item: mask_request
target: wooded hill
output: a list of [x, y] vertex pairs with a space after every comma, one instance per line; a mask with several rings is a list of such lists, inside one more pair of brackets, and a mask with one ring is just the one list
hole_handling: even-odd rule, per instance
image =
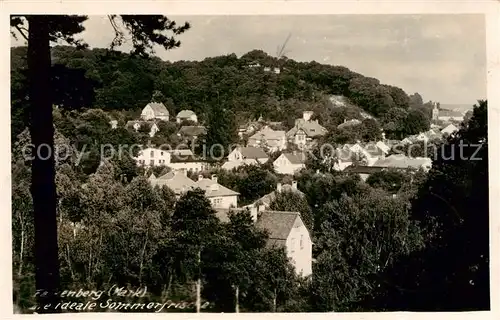
[[[379, 80], [356, 73], [345, 67], [321, 64], [316, 62], [298, 62], [284, 57], [277, 59], [260, 50], [253, 50], [238, 58], [235, 54], [207, 58], [202, 61], [186, 61], [168, 62], [158, 58], [148, 59], [100, 48], [80, 50], [69, 46], [57, 46], [52, 48], [54, 103], [67, 109], [94, 108], [110, 111], [127, 110], [126, 117], [133, 118], [152, 98], [155, 91], [161, 93], [156, 98], [162, 101], [173, 115], [183, 109], [192, 109], [203, 122], [215, 104], [232, 111], [238, 123], [263, 115], [266, 120], [284, 122], [285, 126], [292, 126], [295, 119], [301, 116], [303, 110], [313, 110], [320, 121], [327, 128], [336, 126], [345, 119], [360, 118], [359, 108], [378, 118], [382, 118], [390, 112], [398, 114], [411, 107], [422, 107], [422, 98], [417, 94], [409, 96], [401, 89], [391, 85], [381, 84]], [[28, 120], [24, 111], [27, 106], [27, 87], [25, 79], [26, 61], [26, 47], [16, 47], [11, 49], [12, 108], [13, 136], [21, 132]], [[328, 98], [331, 94], [347, 97], [347, 104], [356, 107], [334, 108]], [[280, 68], [280, 73], [274, 73], [274, 68]], [[249, 67], [256, 64], [260, 67]]]

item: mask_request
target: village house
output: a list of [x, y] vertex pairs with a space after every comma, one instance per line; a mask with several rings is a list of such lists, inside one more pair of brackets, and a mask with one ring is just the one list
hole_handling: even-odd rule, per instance
[[182, 126], [179, 130], [177, 134], [180, 137], [184, 139], [191, 140], [191, 141], [196, 139], [200, 136], [204, 136], [207, 132], [206, 128], [203, 126]]
[[273, 211], [264, 211], [258, 213], [258, 218], [255, 225], [262, 230], [267, 230], [269, 234], [268, 247], [285, 247], [287, 255], [295, 269], [296, 273], [302, 277], [306, 277], [312, 274], [312, 240], [309, 231], [303, 221], [299, 212]]
[[141, 119], [146, 120], [151, 120], [156, 119], [158, 120], [169, 121], [169, 112], [163, 103], [153, 102], [149, 102], [144, 108], [141, 113]]
[[202, 171], [208, 168], [208, 164], [204, 161], [193, 154], [191, 150], [187, 149], [183, 150], [166, 150], [148, 147], [146, 149], [139, 151], [138, 155], [135, 159], [138, 166], [150, 167], [155, 166], [165, 166], [177, 170], [182, 170], [196, 172]]
[[166, 166], [170, 164], [171, 158], [171, 153], [165, 150], [154, 148], [149, 147], [139, 151], [137, 157], [135, 157], [138, 166], [150, 167], [155, 166], [159, 166], [163, 165]]
[[297, 172], [304, 168], [305, 168], [306, 155], [303, 153], [294, 152], [292, 153], [282, 153], [273, 163], [274, 168], [277, 173], [282, 174], [292, 175]]
[[323, 136], [327, 133], [326, 129], [318, 123], [318, 120], [311, 120], [313, 113], [312, 111], [303, 111], [303, 118], [295, 120], [295, 124], [293, 128], [289, 130], [286, 134], [287, 140], [302, 149], [310, 147], [314, 144], [313, 140]]
[[[341, 148], [337, 148], [335, 151], [335, 161], [333, 164], [333, 169], [337, 171], [342, 171], [353, 163], [353, 153], [349, 150], [348, 150]], [[326, 156], [323, 160], [323, 164], [327, 162], [332, 161], [331, 157], [327, 158]]]
[[257, 132], [248, 139], [247, 145], [253, 147], [261, 147], [265, 149], [270, 152], [274, 152], [279, 151], [286, 149], [287, 144], [286, 135], [285, 131], [275, 130], [267, 126], [266, 126]]
[[395, 154], [378, 160], [372, 165], [375, 167], [396, 168], [407, 169], [417, 169], [415, 170], [422, 169], [427, 171], [431, 168], [432, 164], [432, 159], [427, 157], [416, 157], [414, 158], [399, 154]]
[[152, 174], [148, 179], [153, 186], [158, 186], [160, 187], [165, 186], [172, 190], [175, 194], [177, 199], [185, 192], [192, 189], [196, 188], [196, 183], [187, 176], [187, 171], [183, 170], [178, 170], [169, 172], [168, 173], [157, 178]]
[[303, 222], [299, 212], [279, 211], [274, 211], [266, 210], [258, 212], [255, 207], [251, 208], [217, 209], [216, 215], [222, 223], [229, 223], [229, 212], [237, 213], [248, 209], [257, 228], [267, 231], [269, 236], [267, 247], [284, 248], [291, 263], [294, 266], [296, 274], [302, 277], [309, 277], [312, 273], [312, 265], [313, 263], [312, 250], [313, 243], [309, 231]]
[[192, 111], [190, 110], [182, 110], [177, 114], [176, 119], [177, 123], [180, 123], [184, 121], [191, 121], [195, 123], [199, 122], [198, 121], [197, 115]]
[[272, 202], [276, 199], [276, 195], [280, 193], [294, 193], [299, 195], [305, 199], [305, 194], [297, 188], [297, 181], [293, 180], [291, 185], [287, 184], [278, 183], [275, 190], [265, 195], [246, 207], [251, 208], [257, 208], [257, 213], [265, 210], [269, 210]]
[[148, 133], [150, 137], [154, 137], [155, 135], [159, 130], [159, 128], [157, 124], [153, 121], [149, 121], [133, 120], [134, 121], [129, 121], [126, 123], [126, 127], [130, 127], [134, 129], [137, 133], [141, 127], [145, 126], [149, 126], [149, 133]]
[[227, 156], [228, 160], [223, 164], [222, 168], [228, 170], [242, 166], [240, 165], [263, 164], [265, 163], [270, 159], [263, 149], [254, 147], [237, 147]]
[[170, 162], [167, 166], [173, 169], [178, 170], [183, 170], [190, 171], [195, 173], [203, 171], [208, 169], [208, 164], [204, 161], [196, 156], [192, 154], [188, 155], [172, 154], [170, 158]]
[[210, 179], [203, 178], [203, 175], [199, 175], [195, 186], [205, 191], [205, 196], [209, 199], [211, 203], [214, 208], [223, 208], [228, 209], [233, 207], [236, 208], [238, 199], [239, 193], [229, 189], [223, 186], [218, 183], [216, 175], [212, 175]]

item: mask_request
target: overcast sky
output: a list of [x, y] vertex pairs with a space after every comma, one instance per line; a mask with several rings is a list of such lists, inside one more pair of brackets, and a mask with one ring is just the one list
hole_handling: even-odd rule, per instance
[[[445, 104], [473, 104], [478, 99], [486, 98], [486, 58], [485, 21], [483, 15], [342, 15], [290, 16], [172, 16], [179, 24], [189, 20], [193, 27], [178, 38], [182, 43], [181, 47], [167, 52], [161, 48], [157, 48], [157, 55], [165, 60], [201, 60], [206, 57], [234, 53], [239, 56], [253, 49], [261, 49], [272, 55], [276, 54], [278, 46], [282, 45], [290, 33], [291, 37], [286, 47], [287, 57], [299, 61], [316, 61], [321, 63], [345, 66], [364, 75], [377, 78], [382, 82], [400, 87], [408, 93], [419, 92], [425, 100], [439, 101]], [[108, 47], [113, 37], [113, 31], [106, 16], [92, 16], [85, 23], [86, 31], [80, 35], [91, 47]], [[12, 45], [23, 45], [22, 41], [13, 41]]]

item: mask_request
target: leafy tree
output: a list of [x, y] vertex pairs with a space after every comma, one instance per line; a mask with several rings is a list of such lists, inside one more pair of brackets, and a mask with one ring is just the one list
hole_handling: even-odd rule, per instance
[[[41, 154], [36, 154], [32, 163], [32, 194], [34, 211], [36, 271], [36, 277], [37, 289], [47, 290], [48, 296], [39, 298], [42, 304], [48, 303], [52, 306], [56, 306], [57, 298], [53, 293], [57, 291], [59, 286], [58, 257], [56, 211], [56, 194], [54, 156], [51, 151], [54, 147], [54, 134], [52, 112], [52, 105], [50, 68], [51, 64], [50, 43], [60, 40], [83, 47], [83, 41], [74, 39], [74, 35], [84, 31], [82, 23], [86, 20], [87, 16], [72, 16], [62, 15], [58, 16], [36, 15], [19, 16], [14, 14], [10, 20], [12, 28], [16, 29], [28, 42], [27, 61], [28, 67], [30, 115], [30, 133], [35, 149], [45, 144], [49, 150]], [[152, 50], [154, 44], [162, 45], [166, 49], [177, 47], [181, 44], [172, 37], [161, 33], [161, 31], [171, 31], [176, 35], [185, 31], [189, 25], [178, 27], [165, 16], [135, 16], [127, 15], [121, 16], [111, 15], [110, 19], [116, 35], [112, 45], [116, 46], [121, 44], [125, 38], [126, 32], [119, 28], [119, 20], [132, 35], [134, 52], [144, 54]], [[47, 309], [42, 312], [54, 312], [54, 307]], [[24, 26], [27, 22], [29, 29]]]
[[310, 232], [313, 230], [313, 220], [312, 211], [306, 199], [302, 195], [295, 192], [277, 192], [275, 197], [270, 205], [270, 209], [278, 211], [290, 211], [299, 212], [304, 223]]
[[408, 175], [398, 170], [392, 169], [376, 172], [372, 174], [367, 178], [366, 182], [370, 185], [375, 188], [380, 188], [391, 193], [397, 193], [401, 188], [403, 184], [408, 182], [412, 178]]
[[[425, 248], [397, 261], [394, 266], [380, 277], [381, 288], [375, 298], [369, 299], [368, 308], [391, 310], [421, 310], [452, 311], [486, 310], [490, 309], [489, 288], [489, 231], [488, 166], [487, 101], [480, 101], [474, 108], [474, 114], [468, 125], [460, 130], [457, 136], [448, 140], [444, 145], [445, 151], [434, 162], [427, 180], [421, 187], [413, 204], [412, 216], [420, 223], [426, 236]], [[448, 156], [455, 151], [455, 157]], [[475, 152], [475, 161], [471, 158]], [[481, 146], [479, 150], [474, 144]]]
[[404, 122], [405, 132], [407, 135], [418, 134], [418, 133], [428, 131], [430, 127], [430, 120], [422, 111], [418, 110], [410, 110]]

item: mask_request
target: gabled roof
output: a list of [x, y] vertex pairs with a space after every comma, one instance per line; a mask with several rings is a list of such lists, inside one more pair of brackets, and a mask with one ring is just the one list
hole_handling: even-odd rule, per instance
[[254, 147], [242, 147], [238, 149], [244, 158], [249, 159], [257, 159], [268, 158], [268, 156], [263, 149]]
[[282, 155], [288, 159], [292, 164], [304, 164], [306, 160], [306, 154], [304, 153], [283, 153]]
[[196, 187], [196, 183], [185, 175], [184, 173], [172, 171], [168, 173], [154, 180], [154, 179], [150, 180], [153, 185], [164, 186], [166, 186], [174, 191], [178, 195], [184, 192], [192, 189]]
[[147, 104], [148, 107], [148, 105], [152, 108], [155, 115], [156, 116], [168, 116], [169, 114], [168, 110], [163, 103], [153, 102], [151, 102]]
[[350, 165], [344, 169], [344, 172], [358, 173], [361, 174], [371, 174], [377, 172], [383, 171], [387, 169], [386, 167], [376, 166], [364, 166]]
[[319, 136], [326, 135], [327, 131], [324, 127], [319, 124], [317, 120], [311, 121], [306, 121], [303, 119], [297, 119], [294, 127], [287, 132], [286, 135], [289, 138], [293, 137], [300, 130], [301, 130], [305, 133], [307, 137], [313, 138]]
[[[267, 194], [255, 201], [252, 205], [261, 204], [263, 204], [267, 206], [265, 207], [269, 207], [272, 202], [276, 197], [276, 193], [277, 191], [276, 190]], [[305, 194], [299, 190], [298, 189], [294, 189], [291, 185], [287, 184], [285, 184], [281, 186], [281, 192], [292, 192], [297, 194], [305, 198]]]
[[391, 156], [379, 159], [372, 165], [375, 166], [385, 167], [406, 168], [415, 168], [417, 169], [423, 166], [432, 164], [432, 160], [430, 158], [420, 157], [413, 158], [407, 157], [403, 155], [391, 155]]
[[[212, 180], [213, 179], [201, 179], [196, 182], [196, 186], [204, 190], [207, 197], [213, 197], [230, 196], [239, 195], [239, 193], [229, 189]], [[215, 188], [212, 187], [215, 186]]]
[[179, 129], [178, 134], [185, 136], [198, 136], [206, 134], [207, 131], [205, 127], [203, 126], [183, 126]]
[[259, 139], [266, 140], [280, 140], [285, 139], [286, 134], [285, 131], [277, 130], [276, 131], [268, 127], [264, 127], [264, 128], [257, 132], [248, 139], [250, 139], [261, 140]]
[[455, 132], [459, 130], [455, 125], [451, 124], [449, 124], [449, 125], [445, 127], [445, 128], [441, 130], [441, 133], [451, 133]]
[[181, 111], [177, 114], [178, 119], [179, 118], [188, 118], [194, 115], [196, 116], [196, 114], [191, 110], [183, 110]]
[[287, 239], [297, 219], [300, 219], [300, 212], [275, 211], [262, 211], [257, 219], [256, 226], [261, 229], [269, 231], [269, 240], [271, 244], [280, 244]]
[[170, 162], [173, 163], [186, 163], [191, 162], [189, 163], [196, 162], [204, 162], [203, 159], [200, 158], [192, 154], [183, 154], [185, 155], [179, 154], [171, 154], [171, 158]]

